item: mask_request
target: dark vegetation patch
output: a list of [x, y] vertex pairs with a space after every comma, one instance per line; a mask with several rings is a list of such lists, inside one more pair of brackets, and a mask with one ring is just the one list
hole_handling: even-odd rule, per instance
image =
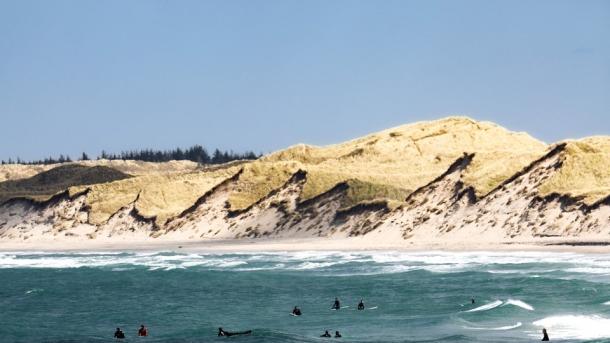
[[0, 204], [10, 199], [22, 197], [42, 200], [68, 188], [74, 186], [103, 183], [127, 178], [131, 176], [110, 167], [100, 166], [89, 167], [76, 164], [69, 164], [57, 167], [25, 179], [11, 180], [0, 182]]

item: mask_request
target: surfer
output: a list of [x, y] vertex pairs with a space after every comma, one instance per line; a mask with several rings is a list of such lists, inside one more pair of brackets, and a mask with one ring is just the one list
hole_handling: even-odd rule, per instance
[[302, 313], [300, 309], [296, 306], [294, 306], [294, 308], [292, 312], [293, 315], [296, 316], [300, 316]]
[[332, 306], [331, 309], [338, 310], [341, 308], [339, 299], [336, 297]]
[[116, 330], [114, 334], [114, 338], [119, 339], [123, 339], [125, 338], [125, 334], [124, 333], [120, 328], [116, 328]]
[[138, 336], [143, 337], [148, 336], [147, 328], [142, 324], [138, 331]]
[[248, 335], [253, 331], [249, 330], [241, 332], [230, 332], [223, 330], [220, 326], [218, 329], [218, 336], [224, 336], [228, 337], [238, 335]]
[[320, 336], [321, 337], [326, 337], [324, 338], [331, 337], [330, 332], [329, 334], [328, 330], [325, 330], [325, 333]]
[[363, 300], [362, 298], [358, 304], [357, 309], [360, 310], [364, 310], [365, 308], [365, 306], [363, 302]]
[[543, 328], [542, 331], [543, 337], [541, 341], [550, 341], [546, 328]]
[[471, 304], [475, 304], [475, 299], [473, 298], [471, 298]]
[[336, 338], [341, 338], [342, 337], [340, 333], [338, 332], [340, 331], [336, 331], [335, 334], [334, 338], [335, 337]]

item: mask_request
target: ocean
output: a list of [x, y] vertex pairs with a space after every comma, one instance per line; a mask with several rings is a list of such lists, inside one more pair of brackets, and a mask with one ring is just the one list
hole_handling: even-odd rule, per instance
[[[610, 342], [610, 255], [528, 252], [282, 252], [258, 253], [184, 253], [168, 252], [94, 252], [84, 253], [0, 252], [0, 342], [112, 342], [114, 330], [119, 326], [126, 334], [125, 342], [314, 342], [334, 341], [355, 342], [532, 342], [540, 340], [542, 327], [547, 328], [552, 342]], [[249, 336], [217, 337], [218, 326], [228, 331], [253, 330]], [[342, 338], [319, 338], [325, 330], [341, 332]], [[135, 337], [141, 323], [149, 329], [149, 337]], [[339, 310], [330, 310], [336, 296], [344, 307]], [[302, 317], [290, 316], [294, 305], [301, 307]], [[355, 310], [361, 298], [367, 308], [362, 311]]]

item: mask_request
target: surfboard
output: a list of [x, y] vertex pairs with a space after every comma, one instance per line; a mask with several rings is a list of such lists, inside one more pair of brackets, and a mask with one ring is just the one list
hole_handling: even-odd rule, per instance
[[[344, 306], [340, 307], [340, 309], [345, 309], [351, 307], [349, 306]], [[332, 310], [337, 310], [339, 309], [333, 308], [329, 309]]]
[[301, 315], [297, 315], [293, 313], [289, 313], [290, 315], [295, 317], [299, 317]]

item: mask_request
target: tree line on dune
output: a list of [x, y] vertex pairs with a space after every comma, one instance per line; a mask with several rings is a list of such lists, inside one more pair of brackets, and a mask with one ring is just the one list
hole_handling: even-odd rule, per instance
[[[220, 164], [238, 160], [253, 160], [258, 158], [262, 155], [249, 151], [242, 153], [238, 153], [231, 151], [223, 151], [216, 149], [210, 154], [205, 148], [199, 145], [195, 145], [186, 149], [177, 148], [172, 150], [158, 150], [148, 149], [124, 151], [118, 154], [114, 153], [101, 152], [97, 159], [118, 160], [133, 160], [151, 162], [167, 162], [173, 160], [187, 160], [203, 164]], [[50, 164], [73, 162], [69, 155], [60, 154], [58, 158], [50, 157], [39, 160], [26, 161], [18, 158], [14, 160], [10, 158], [6, 161], [2, 159], [1, 164], [25, 164], [29, 165]], [[84, 152], [77, 160], [84, 161], [92, 159]]]

